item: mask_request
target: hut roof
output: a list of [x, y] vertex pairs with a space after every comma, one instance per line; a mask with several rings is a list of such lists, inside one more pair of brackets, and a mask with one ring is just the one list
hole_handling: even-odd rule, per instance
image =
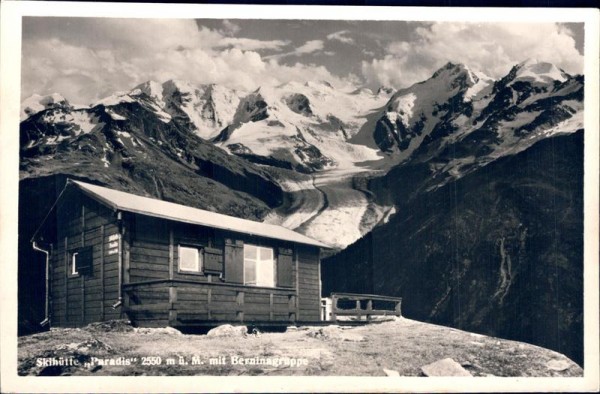
[[242, 233], [325, 248], [330, 248], [330, 246], [299, 233], [281, 226], [248, 220], [174, 203], [137, 195], [91, 184], [73, 180], [68, 180], [66, 188], [73, 185], [90, 197], [114, 209], [159, 218], [180, 222], [194, 224]]

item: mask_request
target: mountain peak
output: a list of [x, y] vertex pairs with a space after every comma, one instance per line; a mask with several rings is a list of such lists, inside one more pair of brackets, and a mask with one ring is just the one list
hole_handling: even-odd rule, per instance
[[67, 99], [58, 93], [51, 93], [53, 94], [45, 95], [34, 94], [26, 99], [21, 103], [21, 115], [20, 117], [21, 121], [24, 120], [33, 115], [44, 110], [55, 107], [71, 107], [71, 106]]
[[547, 83], [555, 81], [563, 82], [569, 78], [569, 75], [551, 63], [530, 58], [520, 63], [514, 67], [515, 71], [516, 71], [514, 80], [520, 80], [538, 83]]
[[153, 98], [162, 99], [163, 95], [163, 84], [157, 82], [152, 80], [150, 80], [136, 86], [135, 88], [131, 90], [130, 95], [136, 96], [142, 93], [148, 96]]
[[177, 79], [169, 79], [162, 84], [165, 94], [168, 92], [178, 91], [183, 92], [190, 92], [194, 91], [194, 87], [189, 81]]
[[129, 92], [123, 91], [118, 91], [111, 95], [103, 98], [97, 101], [90, 106], [94, 107], [100, 105], [107, 107], [113, 106], [117, 105], [121, 103], [127, 103], [132, 102], [135, 100], [130, 96]]
[[[431, 78], [431, 80], [445, 80], [453, 88], [459, 85], [469, 87], [478, 83], [480, 79], [479, 73], [474, 72], [467, 66], [461, 63], [456, 63], [448, 62], [434, 73]], [[480, 75], [485, 77], [483, 74]]]
[[528, 67], [535, 64], [539, 63], [538, 59], [534, 58], [527, 58], [527, 59], [523, 61], [517, 65], [519, 68]]
[[465, 70], [467, 70], [466, 66], [460, 63], [453, 63], [449, 61], [445, 65], [441, 67], [436, 71], [434, 73], [432, 77], [433, 78], [435, 78], [445, 73], [451, 72], [449, 73], [459, 72]]

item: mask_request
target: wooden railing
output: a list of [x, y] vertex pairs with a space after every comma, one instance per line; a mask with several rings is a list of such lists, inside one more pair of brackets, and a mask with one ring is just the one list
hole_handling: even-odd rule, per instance
[[[401, 316], [401, 298], [376, 295], [344, 293], [332, 293], [331, 296], [332, 303], [331, 320], [336, 321], [338, 316], [353, 316], [360, 320], [364, 315], [367, 320], [371, 320], [372, 316]], [[373, 302], [384, 302], [393, 304], [393, 308], [387, 309], [379, 309], [373, 308]], [[339, 305], [339, 301], [355, 301], [354, 308], [341, 308]], [[361, 303], [366, 303], [366, 307], [362, 308]]]

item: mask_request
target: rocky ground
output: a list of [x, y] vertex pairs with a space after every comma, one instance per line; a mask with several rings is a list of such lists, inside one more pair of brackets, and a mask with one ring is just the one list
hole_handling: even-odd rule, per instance
[[402, 318], [360, 327], [325, 326], [321, 327], [289, 327], [285, 333], [248, 332], [246, 328], [227, 326], [221, 326], [205, 335], [184, 334], [172, 328], [134, 328], [124, 321], [91, 324], [83, 328], [57, 328], [46, 332], [19, 338], [18, 371], [19, 375], [98, 375], [127, 376], [146, 375], [150, 376], [199, 375], [245, 375], [400, 376], [448, 376], [559, 377], [583, 376], [583, 369], [563, 355], [537, 346], [490, 337]]

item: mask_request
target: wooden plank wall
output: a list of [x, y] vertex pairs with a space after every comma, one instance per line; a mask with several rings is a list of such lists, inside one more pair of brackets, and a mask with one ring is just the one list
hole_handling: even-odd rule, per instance
[[177, 267], [179, 244], [191, 245], [206, 247], [215, 243], [209, 238], [210, 230], [202, 227], [169, 222], [164, 220], [140, 216], [136, 216], [132, 228], [132, 235], [130, 243], [130, 283], [160, 279], [183, 279], [204, 282], [208, 280], [207, 276], [179, 273]]
[[[132, 226], [130, 245], [130, 283], [162, 280], [175, 282], [129, 287], [126, 293], [131, 295], [129, 315], [141, 325], [160, 325], [168, 318], [171, 325], [194, 322], [217, 321], [245, 322], [258, 321], [293, 321], [297, 318], [300, 307], [296, 293], [296, 287], [267, 289], [234, 284], [227, 281], [227, 275], [179, 273], [177, 267], [179, 244], [224, 249], [226, 239], [263, 246], [293, 248], [292, 244], [242, 234], [171, 222], [164, 220], [137, 216]], [[302, 291], [306, 291], [302, 306], [306, 318], [319, 320], [319, 305], [318, 248], [304, 248], [301, 262], [309, 265], [303, 270], [304, 276], [299, 279]], [[292, 282], [296, 283], [297, 269], [293, 263]], [[158, 287], [163, 286], [158, 292]]]
[[176, 288], [177, 294], [175, 305], [178, 319], [182, 322], [192, 320], [211, 320], [239, 322], [266, 321], [290, 321], [290, 311], [294, 311], [290, 306], [290, 294], [294, 291], [277, 289], [256, 288], [247, 286], [234, 286], [212, 285], [199, 286], [178, 284]]
[[[291, 244], [247, 235], [214, 230], [200, 226], [187, 225], [135, 215], [127, 216], [123, 248], [124, 278], [130, 283], [158, 280], [174, 280], [176, 283], [138, 286], [125, 293], [125, 301], [129, 316], [143, 326], [160, 326], [187, 321], [270, 321], [319, 320], [320, 297], [319, 290], [319, 251], [316, 247], [299, 246], [295, 248], [293, 280], [297, 287], [282, 289], [255, 288], [251, 286], [233, 285], [217, 275], [177, 273], [177, 244], [188, 244], [223, 249], [225, 237], [261, 246], [293, 248]], [[112, 309], [119, 297], [118, 278], [118, 257], [109, 246], [111, 236], [118, 234], [116, 215], [110, 209], [76, 192], [69, 201], [57, 210], [58, 240], [53, 247], [51, 291], [52, 297], [52, 326], [81, 326], [90, 322], [122, 318], [121, 308]], [[83, 246], [93, 246], [93, 273], [89, 276], [69, 276], [69, 250]], [[204, 283], [208, 286], [197, 286]]]
[[316, 321], [320, 320], [320, 307], [319, 262], [319, 248], [299, 245], [296, 249], [298, 264], [298, 306], [299, 312], [298, 321]]
[[[192, 245], [200, 247], [209, 247], [224, 250], [225, 239], [229, 239], [273, 248], [276, 254], [279, 247], [292, 248], [292, 244], [238, 233], [210, 229], [202, 226], [175, 223], [165, 220], [140, 216], [136, 216], [132, 228], [132, 233], [130, 243], [130, 256], [129, 283], [161, 279], [175, 279], [188, 280], [200, 283], [219, 281], [221, 276], [217, 274], [208, 275], [183, 272], [178, 272], [178, 245]], [[295, 275], [292, 281], [295, 282]], [[226, 282], [228, 278], [223, 278]]]
[[295, 316], [295, 302], [290, 301], [296, 296], [293, 289], [286, 290], [280, 289], [261, 288], [239, 285], [238, 286], [219, 283], [187, 283], [175, 280], [159, 283], [130, 286], [126, 291], [130, 298], [130, 302], [127, 313], [138, 326], [153, 326], [162, 325], [183, 326], [214, 321], [219, 322], [243, 323], [260, 322], [292, 322]]
[[155, 284], [149, 284], [125, 290], [128, 301], [128, 306], [126, 310], [128, 316], [136, 325], [146, 327], [169, 326], [169, 288], [167, 284], [163, 283], [157, 283]]
[[[72, 193], [64, 204], [57, 208], [57, 242], [53, 246], [53, 254], [51, 258], [51, 326], [75, 327], [85, 325], [89, 322], [120, 318], [120, 310], [111, 307], [118, 299], [118, 254], [108, 255], [108, 240], [110, 235], [119, 233], [113, 212], [104, 206], [78, 193]], [[92, 276], [72, 276], [68, 273], [70, 266], [69, 251], [84, 246], [93, 246], [93, 265]]]
[[169, 229], [170, 225], [168, 221], [160, 220], [137, 215], [132, 217], [132, 220], [128, 223], [131, 231], [130, 239], [129, 283], [144, 281], [169, 278]]

